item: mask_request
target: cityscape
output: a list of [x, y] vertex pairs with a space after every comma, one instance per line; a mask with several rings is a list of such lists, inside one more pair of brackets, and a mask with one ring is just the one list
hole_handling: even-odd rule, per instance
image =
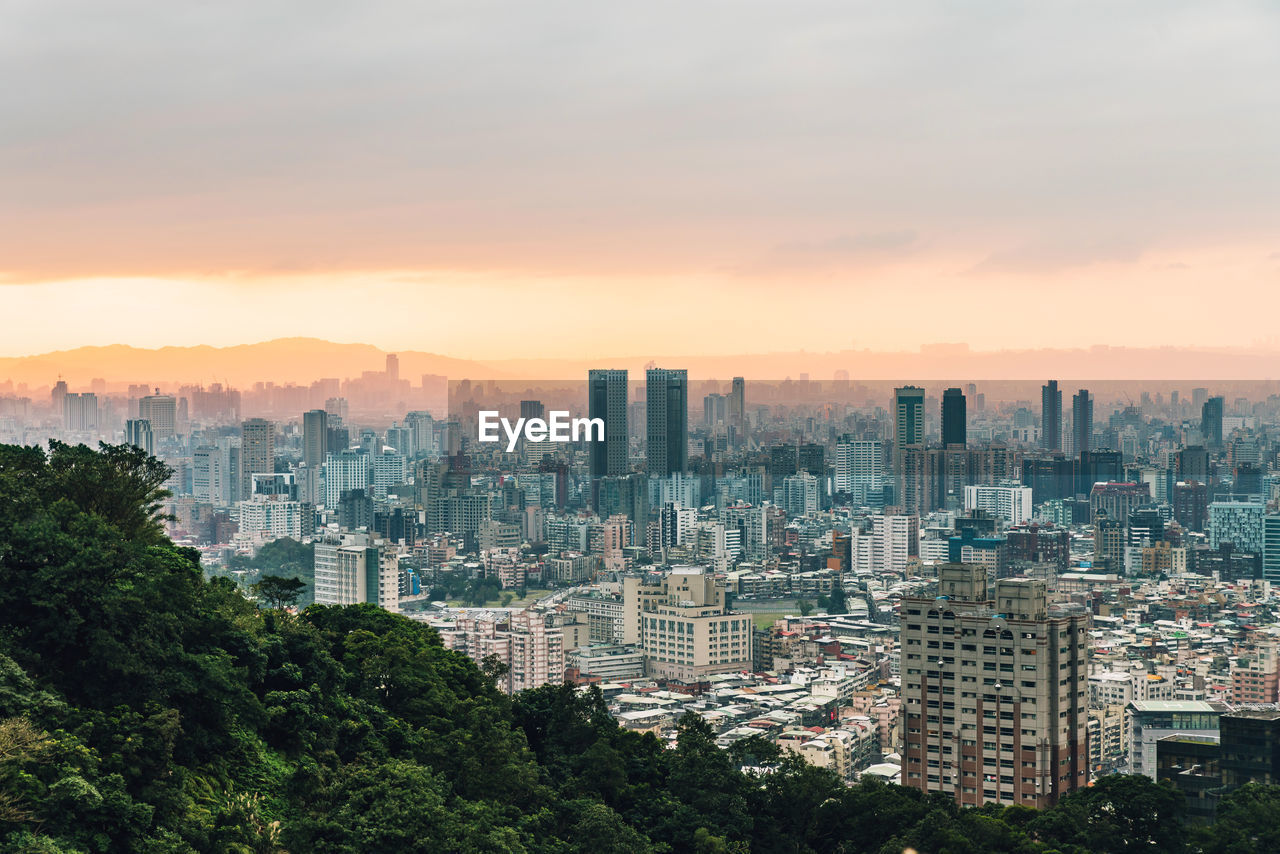
[[[1134, 397], [1065, 386], [974, 382], [880, 389], [839, 372], [831, 379], [692, 379], [679, 368], [595, 369], [577, 381], [404, 378], [392, 352], [381, 370], [283, 387], [260, 383], [251, 388], [57, 382], [30, 395], [0, 397], [0, 437], [13, 444], [105, 443], [133, 445], [167, 465], [166, 534], [198, 551], [203, 569], [254, 598], [285, 541], [299, 582], [291, 606], [369, 604], [432, 626], [444, 644], [494, 672], [497, 687], [510, 694], [563, 683], [599, 687], [618, 726], [669, 741], [685, 713], [703, 718], [721, 749], [758, 737], [854, 783], [868, 776], [954, 797], [958, 805], [1011, 804], [1043, 808], [1109, 774], [1138, 774], [1177, 785], [1194, 816], [1212, 819], [1217, 800], [1247, 782], [1272, 783], [1276, 760], [1239, 753], [1241, 744], [1280, 744], [1280, 383], [1255, 383], [1250, 396], [1225, 397], [1216, 386], [1154, 383]], [[553, 404], [600, 421], [604, 438], [586, 432], [570, 441], [483, 442], [482, 415], [543, 420]]]
[[19, 0], [0, 7], [0, 854], [1275, 854], [1280, 848], [1280, 5], [1270, 3], [761, 0], [182, 3]]

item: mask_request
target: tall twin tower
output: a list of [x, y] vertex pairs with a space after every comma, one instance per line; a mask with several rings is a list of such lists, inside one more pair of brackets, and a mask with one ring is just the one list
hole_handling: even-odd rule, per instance
[[[686, 370], [651, 368], [646, 371], [645, 401], [646, 443], [646, 471], [650, 477], [663, 477], [688, 471], [688, 378]], [[590, 474], [593, 479], [629, 473], [628, 374], [626, 370], [596, 369], [588, 372], [588, 417], [602, 419], [605, 426], [605, 441], [592, 443], [590, 450]], [[732, 383], [729, 405], [730, 422], [741, 426], [745, 417], [744, 378], [734, 377]]]
[[[1062, 393], [1056, 380], [1050, 380], [1042, 388], [1042, 416], [1041, 447], [1050, 451], [1061, 451], [1066, 449], [1063, 439]], [[1070, 438], [1070, 451], [1075, 455], [1092, 450], [1094, 400], [1087, 389], [1081, 389], [1072, 397], [1072, 414]]]

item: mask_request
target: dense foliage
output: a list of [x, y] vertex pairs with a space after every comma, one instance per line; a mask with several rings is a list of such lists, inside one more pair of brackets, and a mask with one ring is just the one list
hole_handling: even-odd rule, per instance
[[303, 584], [295, 603], [304, 606], [311, 604], [314, 596], [314, 545], [300, 543], [290, 538], [282, 538], [264, 544], [252, 557], [237, 555], [230, 558], [223, 573], [243, 572], [245, 583], [251, 586], [259, 582], [265, 577], [296, 578]]
[[[195, 554], [164, 539], [157, 518], [165, 467], [130, 449], [54, 446], [51, 452], [0, 445], [0, 850], [42, 852], [646, 852], [897, 852], [909, 847], [921, 852], [1273, 851], [1280, 847], [1280, 792], [1250, 786], [1226, 799], [1218, 825], [1205, 831], [1185, 828], [1178, 794], [1137, 777], [1112, 777], [1042, 813], [1017, 807], [959, 811], [948, 799], [876, 782], [847, 788], [827, 772], [779, 756], [775, 746], [757, 738], [722, 752], [701, 720], [685, 719], [677, 748], [617, 728], [598, 694], [551, 686], [507, 699], [467, 658], [443, 648], [431, 628], [369, 606], [309, 608], [299, 615], [254, 606], [227, 579], [204, 580]], [[759, 778], [740, 772], [742, 764], [769, 765], [777, 770]]]

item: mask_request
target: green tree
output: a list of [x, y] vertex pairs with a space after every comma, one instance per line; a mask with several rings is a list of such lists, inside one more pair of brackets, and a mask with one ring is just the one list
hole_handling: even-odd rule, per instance
[[1280, 851], [1280, 787], [1249, 783], [1225, 795], [1218, 805], [1216, 821], [1212, 826], [1197, 829], [1194, 837], [1200, 849], [1208, 854], [1247, 854]]
[[353, 764], [339, 770], [332, 783], [324, 789], [304, 818], [288, 827], [283, 834], [283, 842], [290, 850], [357, 854], [395, 854], [399, 852], [433, 852], [463, 849], [466, 832], [465, 818], [448, 808], [448, 783], [422, 766], [397, 759], [376, 764]]
[[267, 575], [260, 578], [251, 588], [255, 594], [271, 608], [280, 609], [295, 604], [306, 587], [302, 580], [296, 577], [288, 578], [272, 575]]
[[838, 578], [832, 589], [827, 607], [828, 614], [844, 614], [848, 612], [848, 607], [846, 595], [842, 585]]
[[806, 617], [813, 613], [814, 607], [813, 603], [805, 599], [801, 599], [796, 602], [797, 610], [802, 617]]
[[1180, 852], [1185, 850], [1187, 840], [1184, 828], [1185, 797], [1168, 783], [1157, 783], [1142, 775], [1112, 775], [1102, 777], [1093, 785], [1067, 795], [1055, 809], [1043, 812], [1028, 824], [1028, 830], [1038, 836], [1080, 846], [1090, 851], [1114, 854], [1143, 851]]

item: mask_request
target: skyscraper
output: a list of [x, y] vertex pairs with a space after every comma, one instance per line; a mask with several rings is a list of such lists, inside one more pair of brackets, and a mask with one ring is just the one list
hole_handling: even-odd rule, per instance
[[1210, 448], [1221, 448], [1223, 443], [1224, 398], [1220, 396], [1214, 396], [1206, 399], [1202, 406], [1201, 431], [1205, 444]]
[[126, 443], [139, 448], [149, 455], [153, 455], [154, 450], [152, 429], [150, 423], [144, 419], [130, 419], [126, 421], [125, 438]]
[[1061, 436], [1062, 414], [1062, 395], [1056, 380], [1051, 380], [1042, 387], [1042, 421], [1041, 446], [1048, 450], [1062, 450]]
[[173, 396], [160, 394], [157, 388], [155, 394], [143, 397], [139, 401], [139, 419], [148, 421], [151, 425], [153, 435], [155, 439], [163, 439], [175, 435], [176, 420], [176, 400]]
[[646, 418], [647, 430], [646, 457], [647, 471], [650, 477], [664, 477], [674, 473], [687, 472], [687, 371], [683, 369], [661, 369], [653, 368], [646, 371]]
[[304, 413], [303, 420], [303, 461], [311, 471], [318, 472], [326, 460], [329, 449], [329, 436], [328, 413], [321, 408]]
[[338, 452], [329, 452], [323, 468], [325, 504], [326, 509], [336, 510], [339, 506], [343, 493], [356, 489], [368, 490], [370, 485], [370, 456], [354, 450], [345, 450]]
[[1092, 447], [1093, 419], [1093, 401], [1087, 389], [1081, 389], [1072, 398], [1073, 430], [1072, 436], [1073, 442], [1072, 453], [1078, 457], [1081, 453], [1090, 451]]
[[987, 803], [1018, 804], [1039, 809], [1088, 784], [1087, 714], [1086, 611], [1078, 606], [1050, 606], [1045, 581], [1038, 579], [1001, 579], [989, 594], [987, 568], [978, 564], [944, 564], [939, 567], [938, 596], [903, 598], [901, 608], [902, 689], [905, 743], [902, 784], [928, 792], [943, 792], [965, 806]]
[[717, 393], [713, 393], [705, 396], [703, 400], [703, 424], [708, 427], [714, 427], [718, 424], [723, 423], [727, 424], [729, 420], [727, 412], [727, 396]]
[[944, 391], [941, 407], [942, 443], [944, 447], [954, 445], [963, 446], [967, 445], [967, 422], [966, 397], [960, 388], [949, 388]]
[[241, 430], [240, 479], [239, 497], [243, 500], [248, 500], [252, 494], [252, 474], [257, 473], [270, 473], [274, 471], [274, 425], [269, 421], [259, 418], [243, 421]]
[[844, 435], [838, 442], [836, 448], [834, 490], [839, 493], [852, 494], [859, 490], [864, 497], [868, 488], [878, 487], [881, 483], [883, 471], [883, 451], [881, 441], [856, 440]]
[[520, 417], [527, 420], [535, 418], [540, 419], [545, 419], [545, 407], [540, 400], [520, 400]]
[[589, 449], [590, 475], [593, 481], [606, 476], [626, 474], [628, 467], [627, 390], [628, 374], [626, 370], [597, 370], [589, 370], [588, 387], [588, 401], [589, 417], [602, 419], [605, 425], [604, 441], [591, 442]]
[[63, 396], [63, 413], [64, 429], [71, 432], [88, 432], [95, 431], [98, 426], [98, 402], [96, 394], [90, 393], [68, 393]]
[[924, 388], [911, 386], [895, 389], [894, 398], [894, 472], [900, 477], [902, 468], [901, 461], [904, 449], [910, 446], [923, 446], [925, 441], [924, 406]]
[[53, 387], [51, 391], [51, 400], [53, 411], [55, 416], [63, 411], [64, 400], [68, 392], [68, 384], [63, 380], [59, 379]]
[[743, 377], [733, 377], [728, 406], [729, 423], [740, 431], [745, 427], [745, 382]]
[[1280, 514], [1271, 513], [1264, 516], [1263, 525], [1263, 563], [1262, 574], [1264, 579], [1275, 584], [1280, 583]]

